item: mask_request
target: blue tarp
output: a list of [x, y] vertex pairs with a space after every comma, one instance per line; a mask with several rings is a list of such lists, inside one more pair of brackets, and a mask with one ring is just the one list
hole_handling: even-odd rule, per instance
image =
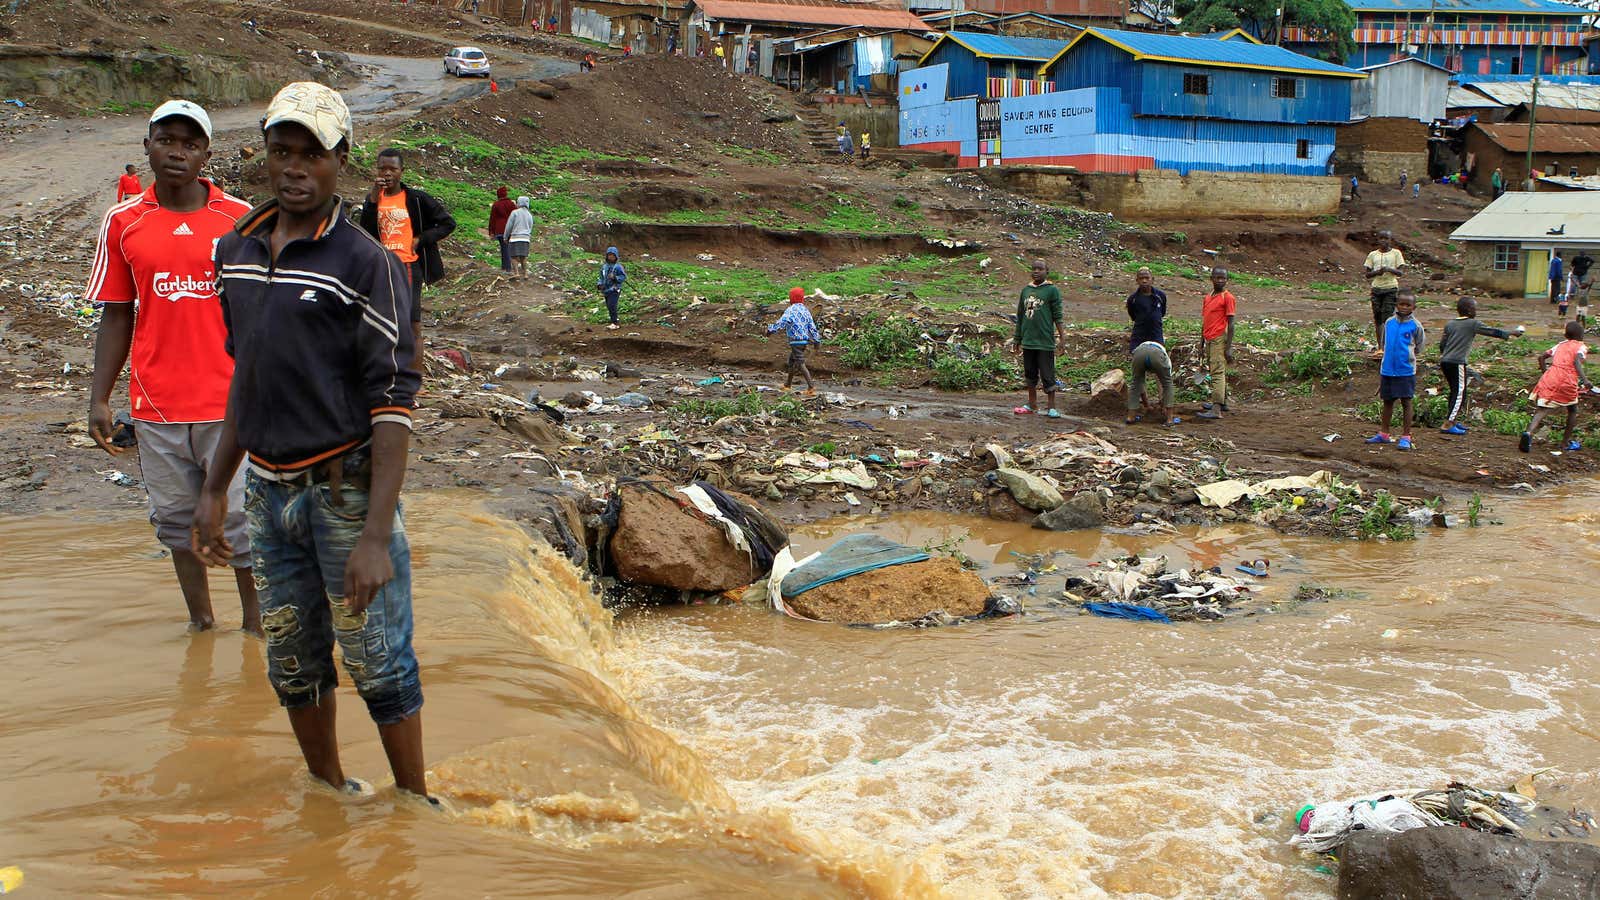
[[1151, 621], [1171, 624], [1171, 619], [1159, 611], [1149, 607], [1117, 602], [1102, 603], [1095, 602], [1084, 604], [1083, 609], [1097, 616], [1143, 621]]
[[929, 553], [908, 547], [874, 534], [857, 534], [839, 541], [824, 551], [816, 558], [789, 573], [781, 582], [781, 592], [784, 598], [792, 598], [812, 589], [862, 573], [894, 565], [924, 561], [930, 558]]

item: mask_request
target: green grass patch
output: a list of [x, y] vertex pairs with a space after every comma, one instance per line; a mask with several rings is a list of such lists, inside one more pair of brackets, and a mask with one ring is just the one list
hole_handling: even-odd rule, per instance
[[775, 167], [784, 166], [788, 161], [779, 155], [765, 149], [744, 147], [730, 144], [718, 148], [721, 154], [748, 164]]
[[691, 398], [681, 401], [672, 408], [674, 412], [695, 420], [714, 421], [731, 416], [753, 416], [769, 414], [786, 421], [799, 421], [809, 418], [811, 414], [801, 401], [793, 396], [754, 391], [748, 391], [731, 398]]
[[1290, 377], [1298, 381], [1330, 381], [1348, 379], [1352, 373], [1349, 354], [1340, 348], [1332, 335], [1322, 334], [1311, 344], [1295, 350], [1284, 361], [1284, 372]]
[[1307, 286], [1308, 289], [1315, 292], [1330, 293], [1348, 293], [1353, 290], [1349, 285], [1324, 281], [1312, 281]]

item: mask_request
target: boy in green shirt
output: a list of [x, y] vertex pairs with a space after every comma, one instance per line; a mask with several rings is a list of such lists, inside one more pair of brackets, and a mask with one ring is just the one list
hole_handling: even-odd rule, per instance
[[1029, 403], [1012, 411], [1020, 416], [1034, 414], [1037, 408], [1037, 388], [1042, 384], [1047, 395], [1048, 417], [1058, 418], [1060, 414], [1055, 407], [1056, 397], [1055, 353], [1064, 343], [1061, 296], [1057, 287], [1048, 281], [1048, 268], [1043, 260], [1035, 260], [1031, 266], [1032, 282], [1021, 289], [1017, 310], [1017, 322], [1011, 348], [1022, 356]]

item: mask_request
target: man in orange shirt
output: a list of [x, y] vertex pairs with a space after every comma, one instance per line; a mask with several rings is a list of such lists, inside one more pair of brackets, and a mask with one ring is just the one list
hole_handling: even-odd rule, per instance
[[438, 243], [454, 231], [457, 223], [440, 202], [422, 190], [403, 184], [403, 154], [393, 147], [382, 150], [378, 155], [373, 186], [360, 212], [360, 224], [403, 263], [410, 276], [411, 298], [410, 313], [415, 345], [420, 352], [422, 346], [421, 329], [422, 292], [424, 285], [436, 282], [445, 275]]
[[121, 203], [128, 199], [143, 194], [143, 187], [133, 164], [128, 164], [125, 168], [125, 173], [119, 177], [117, 203]]
[[1199, 419], [1220, 419], [1220, 412], [1228, 412], [1227, 369], [1234, 361], [1232, 351], [1236, 305], [1236, 299], [1227, 288], [1229, 277], [1226, 269], [1217, 266], [1211, 271], [1212, 290], [1202, 303], [1202, 342], [1212, 381], [1212, 400], [1203, 405]]
[[[89, 435], [109, 454], [120, 455], [127, 449], [114, 441], [110, 398], [121, 371], [131, 357], [129, 393], [140, 467], [158, 537], [169, 549], [194, 630], [209, 630], [215, 623], [204, 564], [191, 549], [192, 515], [223, 427], [233, 369], [213, 265], [213, 247], [251, 207], [197, 176], [210, 158], [211, 123], [204, 109], [190, 101], [174, 100], [155, 109], [144, 145], [155, 181], [151, 188], [110, 209], [101, 227], [86, 299], [102, 305], [88, 417]], [[235, 552], [230, 559], [241, 600], [244, 630], [261, 634], [261, 621], [251, 567], [241, 476], [228, 481], [230, 512], [224, 525]]]

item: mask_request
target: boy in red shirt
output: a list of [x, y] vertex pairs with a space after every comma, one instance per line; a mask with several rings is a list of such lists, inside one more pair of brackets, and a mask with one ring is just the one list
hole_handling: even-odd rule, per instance
[[[130, 401], [141, 471], [158, 537], [169, 549], [194, 630], [207, 630], [215, 624], [204, 563], [191, 550], [192, 516], [225, 416], [233, 363], [225, 348], [225, 330], [213, 263], [214, 245], [250, 207], [198, 175], [210, 157], [211, 120], [195, 103], [176, 99], [155, 109], [144, 145], [155, 181], [150, 189], [110, 209], [101, 228], [86, 299], [102, 305], [88, 418], [89, 435], [110, 455], [126, 452], [112, 443], [111, 395], [124, 364], [130, 360]], [[237, 551], [232, 558], [246, 631], [262, 633], [243, 508], [243, 477], [232, 483], [232, 512], [226, 524]]]
[[1212, 401], [1204, 404], [1199, 419], [1221, 419], [1220, 412], [1227, 412], [1227, 369], [1234, 361], [1231, 349], [1233, 341], [1236, 299], [1227, 288], [1229, 274], [1225, 268], [1217, 267], [1211, 271], [1212, 290], [1202, 303], [1202, 343], [1212, 381]]
[[119, 177], [117, 203], [121, 203], [132, 197], [140, 195], [143, 191], [143, 187], [133, 164], [128, 164], [125, 168], [125, 173]]

